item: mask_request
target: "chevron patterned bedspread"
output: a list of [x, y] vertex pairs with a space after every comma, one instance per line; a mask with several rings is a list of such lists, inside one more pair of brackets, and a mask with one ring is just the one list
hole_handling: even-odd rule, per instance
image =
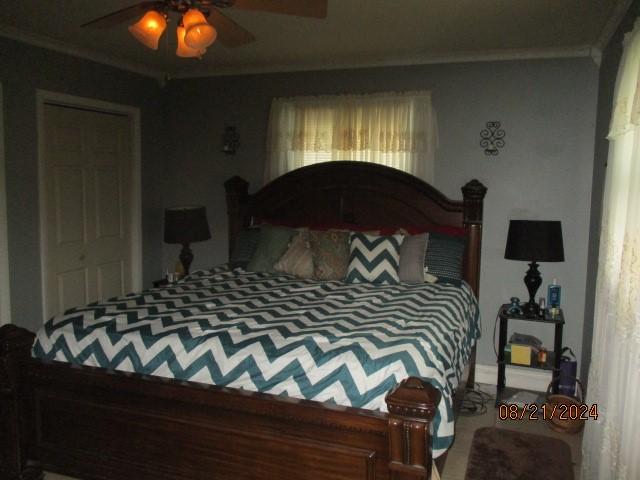
[[369, 409], [387, 410], [383, 397], [396, 383], [409, 376], [418, 376], [428, 380], [444, 394], [434, 424], [434, 457], [442, 454], [453, 441], [454, 427], [452, 397], [473, 345], [480, 334], [478, 308], [470, 288], [443, 284], [397, 285], [386, 286], [302, 280], [283, 274], [252, 273], [219, 267], [212, 270], [195, 272], [177, 285], [150, 290], [70, 310], [48, 321], [38, 332], [32, 354], [39, 358], [226, 386]]

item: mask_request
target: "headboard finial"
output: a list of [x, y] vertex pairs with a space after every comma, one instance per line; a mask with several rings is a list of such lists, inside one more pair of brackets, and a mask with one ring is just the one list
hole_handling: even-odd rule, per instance
[[465, 184], [461, 189], [463, 194], [464, 204], [464, 224], [481, 224], [483, 219], [483, 200], [487, 192], [487, 187], [483, 185], [480, 181], [474, 179]]

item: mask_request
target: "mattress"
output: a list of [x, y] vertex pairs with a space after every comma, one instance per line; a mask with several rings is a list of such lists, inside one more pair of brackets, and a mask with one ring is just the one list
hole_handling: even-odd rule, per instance
[[223, 266], [206, 271], [198, 271], [177, 284], [71, 309], [49, 320], [37, 334], [32, 353], [37, 358], [244, 389], [386, 412], [385, 394], [407, 376], [418, 376], [432, 383], [443, 394], [434, 422], [433, 455], [438, 457], [452, 444], [454, 432], [453, 396], [480, 330], [477, 302], [468, 285], [435, 284], [399, 285], [348, 284], [336, 281], [322, 282], [298, 279], [285, 274], [255, 273]]

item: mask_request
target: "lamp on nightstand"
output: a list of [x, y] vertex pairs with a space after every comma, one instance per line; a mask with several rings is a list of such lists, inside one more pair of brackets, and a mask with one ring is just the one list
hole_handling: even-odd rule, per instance
[[514, 260], [529, 261], [529, 268], [524, 279], [530, 298], [528, 303], [524, 308], [526, 314], [537, 315], [539, 308], [535, 300], [536, 293], [542, 281], [537, 262], [564, 262], [564, 254], [561, 221], [510, 220], [508, 235], [504, 258]]
[[165, 218], [164, 239], [165, 243], [178, 244], [182, 244], [182, 249], [179, 258], [185, 270], [185, 274], [189, 274], [189, 269], [193, 259], [193, 254], [190, 248], [190, 243], [208, 240], [211, 236], [206, 214], [206, 208], [203, 206], [177, 206], [165, 209]]

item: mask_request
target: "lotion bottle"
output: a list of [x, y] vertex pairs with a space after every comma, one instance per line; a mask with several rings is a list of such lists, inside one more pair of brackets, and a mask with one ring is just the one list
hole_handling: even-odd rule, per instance
[[557, 280], [555, 277], [552, 284], [548, 285], [548, 291], [547, 306], [550, 308], [559, 308], [561, 303], [561, 286], [557, 284]]

